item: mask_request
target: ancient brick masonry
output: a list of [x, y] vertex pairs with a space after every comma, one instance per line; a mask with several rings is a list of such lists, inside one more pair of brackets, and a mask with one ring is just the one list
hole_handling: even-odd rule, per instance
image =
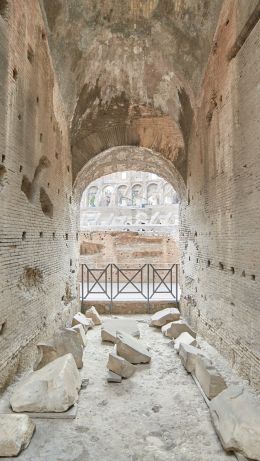
[[[18, 2], [1, 2], [0, 29], [1, 54], [0, 61], [1, 98], [0, 125], [0, 198], [1, 202], [0, 229], [1, 242], [0, 253], [1, 262], [0, 269], [1, 291], [0, 316], [1, 323], [0, 328], [0, 387], [4, 385], [11, 375], [30, 360], [32, 351], [30, 345], [48, 331], [52, 331], [68, 317], [75, 301], [75, 280], [76, 263], [74, 254], [76, 235], [71, 208], [71, 164], [67, 125], [64, 116], [60, 97], [50, 58], [44, 25], [38, 2], [33, 0], [22, 0]], [[23, 362], [20, 361], [20, 354], [23, 350]]]
[[130, 267], [135, 267], [147, 263], [155, 264], [159, 267], [163, 266], [167, 267], [172, 264], [179, 264], [179, 255], [178, 242], [172, 237], [163, 235], [155, 236], [151, 236], [141, 235], [136, 232], [116, 232], [94, 231], [92, 232], [80, 232], [80, 244], [81, 262], [89, 264], [92, 267], [104, 267], [111, 262], [117, 264]]
[[234, 368], [259, 389], [260, 383], [260, 348], [259, 269], [260, 265], [259, 226], [260, 221], [259, 206], [260, 159], [259, 154], [259, 116], [260, 110], [259, 87], [260, 63], [260, 25], [259, 21], [248, 36], [246, 41], [233, 59], [227, 60], [228, 53], [248, 18], [248, 14], [257, 2], [250, 2], [247, 12], [240, 2], [225, 1], [214, 40], [214, 45], [208, 64], [203, 84], [204, 90], [199, 105], [196, 120], [193, 125], [189, 149], [187, 188], [187, 205], [183, 205], [182, 211], [183, 269], [183, 296], [182, 309], [200, 333], [212, 343], [227, 357]]

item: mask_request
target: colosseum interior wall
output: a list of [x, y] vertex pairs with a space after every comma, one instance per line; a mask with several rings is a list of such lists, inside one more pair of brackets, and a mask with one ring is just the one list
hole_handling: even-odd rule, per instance
[[30, 364], [36, 349], [32, 345], [49, 334], [66, 321], [75, 309], [76, 300], [76, 232], [71, 204], [72, 194], [71, 158], [68, 128], [48, 46], [46, 31], [38, 1], [22, 1], [18, 4], [14, 2], [0, 2], [0, 76], [1, 80], [0, 93], [1, 102], [0, 121], [1, 176], [0, 180], [1, 208], [1, 310], [0, 338], [1, 344], [0, 373], [0, 386], [4, 387], [15, 374]]
[[1, 352], [1, 387], [5, 386], [15, 374], [29, 363], [35, 351], [34, 344], [66, 321], [78, 309], [77, 278], [79, 255], [78, 229], [80, 196], [88, 183], [105, 174], [132, 168], [159, 174], [173, 185], [181, 198], [181, 310], [199, 332], [227, 358], [232, 366], [256, 388], [260, 390], [259, 289], [259, 112], [259, 10], [257, 1], [233, 0], [171, 2], [167, 0], [149, 0], [145, 9], [135, 1], [93, 1], [87, 0], [71, 1], [27, 0], [11, 1], [0, 0], [0, 99], [2, 107], [0, 118], [1, 267], [1, 321], [0, 330]]

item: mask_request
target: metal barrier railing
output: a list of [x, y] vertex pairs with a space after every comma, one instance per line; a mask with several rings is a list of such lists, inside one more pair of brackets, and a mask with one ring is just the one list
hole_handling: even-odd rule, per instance
[[111, 310], [114, 301], [138, 301], [142, 300], [147, 303], [148, 311], [150, 302], [153, 301], [166, 299], [167, 301], [174, 300], [178, 305], [178, 264], [174, 264], [170, 266], [162, 268], [155, 267], [153, 264], [144, 264], [137, 268], [120, 267], [111, 263], [102, 268], [91, 268], [86, 264], [81, 264], [81, 302], [88, 299], [95, 300], [92, 295], [96, 295], [96, 299], [110, 302]]

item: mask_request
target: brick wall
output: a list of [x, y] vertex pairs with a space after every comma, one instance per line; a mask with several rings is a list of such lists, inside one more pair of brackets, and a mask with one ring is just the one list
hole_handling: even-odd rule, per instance
[[[97, 231], [87, 232], [80, 232], [80, 262], [88, 264], [90, 268], [103, 268], [108, 264], [112, 263], [118, 265], [119, 268], [139, 268], [148, 263], [153, 264], [157, 268], [168, 268], [173, 264], [179, 264], [180, 260], [180, 255], [178, 243], [175, 238], [165, 235], [152, 236], [139, 234], [138, 232]], [[119, 280], [125, 283], [125, 279], [122, 275]], [[140, 273], [134, 280], [139, 281]], [[146, 281], [146, 272], [143, 281]], [[81, 277], [81, 273], [79, 273], [79, 281]]]
[[187, 190], [187, 204], [182, 206], [181, 236], [183, 249], [183, 290], [182, 309], [197, 330], [221, 351], [229, 360], [232, 366], [254, 386], [260, 390], [260, 301], [260, 247], [259, 243], [260, 223], [260, 149], [260, 88], [259, 84], [260, 66], [260, 23], [258, 22], [235, 57], [228, 61], [228, 53], [249, 16], [248, 3], [227, 0], [224, 4], [203, 84], [203, 89], [190, 139]]
[[36, 341], [52, 331], [67, 318], [75, 307], [76, 293], [75, 274], [76, 266], [75, 255], [76, 235], [71, 208], [71, 162], [68, 132], [50, 58], [44, 26], [38, 2], [34, 0], [9, 1], [5, 10], [5, 2], [1, 2], [0, 29], [0, 195], [1, 204], [0, 225], [0, 278], [1, 282], [0, 325], [0, 387], [4, 386], [15, 372], [30, 362], [36, 349], [32, 346]]

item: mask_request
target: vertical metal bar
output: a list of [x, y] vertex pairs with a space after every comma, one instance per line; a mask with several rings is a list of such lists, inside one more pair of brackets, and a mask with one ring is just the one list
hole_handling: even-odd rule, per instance
[[108, 266], [106, 266], [105, 271], [105, 288], [106, 296], [108, 296], [107, 283], [107, 274]]
[[82, 267], [81, 276], [81, 310], [82, 312], [83, 305], [84, 289], [84, 266], [82, 263], [81, 269]]
[[171, 266], [170, 273], [170, 281], [171, 279], [170, 283], [171, 285], [170, 284], [171, 290], [171, 294], [173, 294], [173, 267], [175, 266]]
[[89, 293], [89, 269], [86, 265], [87, 269], [87, 297]]
[[150, 312], [150, 286], [149, 288], [150, 277], [149, 264], [147, 264], [147, 309], [149, 314]]
[[118, 266], [116, 265], [117, 282], [117, 287], [116, 296], [118, 296], [120, 292], [120, 288], [119, 281], [121, 273], [121, 272]]
[[176, 307], [180, 306], [179, 305], [178, 298], [178, 264], [176, 264]]
[[[154, 276], [155, 273], [154, 266], [152, 266], [153, 270], [153, 296], [154, 294], [154, 289], [155, 275]], [[159, 272], [159, 269], [158, 270]]]
[[113, 300], [113, 264], [110, 264], [110, 283], [111, 287], [110, 292], [111, 301], [110, 306], [110, 315], [112, 314]]
[[141, 272], [141, 294], [143, 294], [143, 267], [142, 265]]

